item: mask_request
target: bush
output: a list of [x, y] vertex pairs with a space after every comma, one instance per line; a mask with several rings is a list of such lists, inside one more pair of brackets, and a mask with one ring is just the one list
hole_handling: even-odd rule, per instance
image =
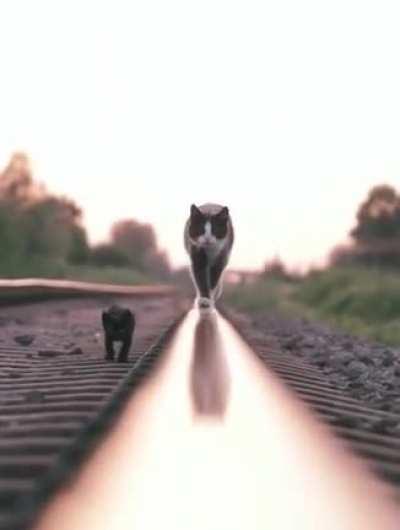
[[311, 278], [307, 278], [299, 287], [295, 295], [297, 300], [310, 306], [324, 314], [331, 316], [353, 316], [369, 322], [383, 322], [393, 318], [400, 318], [400, 278], [397, 274], [362, 268], [349, 267], [338, 269], [331, 269]]
[[314, 272], [298, 283], [262, 279], [251, 285], [232, 287], [227, 290], [225, 300], [239, 309], [257, 313], [272, 311], [289, 316], [303, 317], [324, 321], [355, 334], [361, 335], [390, 344], [400, 345], [400, 274], [381, 270], [358, 267], [343, 267]]
[[100, 244], [94, 247], [93, 247], [90, 253], [90, 262], [97, 266], [104, 267], [108, 266], [121, 267], [125, 267], [130, 265], [130, 261], [127, 255], [121, 250], [112, 244]]

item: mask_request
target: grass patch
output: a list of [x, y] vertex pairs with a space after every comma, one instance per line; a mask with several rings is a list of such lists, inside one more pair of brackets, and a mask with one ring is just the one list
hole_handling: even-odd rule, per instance
[[339, 318], [346, 316], [358, 318], [367, 324], [380, 323], [384, 324], [393, 319], [400, 318], [400, 274], [391, 273], [377, 270], [371, 270], [359, 268], [345, 268], [341, 269], [331, 269], [306, 278], [300, 285], [295, 295], [295, 299], [304, 304], [317, 309], [320, 314]]
[[324, 321], [349, 332], [392, 345], [400, 345], [400, 274], [374, 269], [348, 267], [346, 268], [335, 268], [312, 273], [303, 280], [295, 283], [291, 283], [275, 279], [262, 279], [251, 285], [241, 285], [228, 289], [225, 298], [226, 302], [242, 310], [253, 312], [272, 311], [289, 316], [300, 316], [316, 320]]

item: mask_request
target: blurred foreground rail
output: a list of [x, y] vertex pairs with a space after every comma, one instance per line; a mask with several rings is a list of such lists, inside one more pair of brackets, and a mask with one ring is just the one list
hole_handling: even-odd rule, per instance
[[[193, 309], [177, 331], [156, 368], [128, 403], [113, 432], [93, 453], [75, 480], [62, 490], [42, 515], [36, 530], [124, 529], [147, 530], [165, 529], [218, 530], [260, 529], [299, 530], [398, 530], [400, 514], [393, 500], [390, 488], [373, 477], [362, 462], [350, 455], [339, 440], [334, 439], [327, 428], [310, 415], [306, 407], [290, 393], [272, 372], [266, 369], [226, 320], [216, 314], [202, 316]], [[276, 361], [276, 367], [301, 380], [301, 369]], [[319, 377], [311, 373], [303, 378], [305, 387], [312, 386]]]

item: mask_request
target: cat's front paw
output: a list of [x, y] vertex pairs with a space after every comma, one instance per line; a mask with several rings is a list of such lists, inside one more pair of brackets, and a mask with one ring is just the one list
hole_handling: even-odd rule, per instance
[[212, 309], [213, 307], [213, 302], [210, 298], [204, 297], [199, 297], [197, 300], [197, 304], [199, 309]]

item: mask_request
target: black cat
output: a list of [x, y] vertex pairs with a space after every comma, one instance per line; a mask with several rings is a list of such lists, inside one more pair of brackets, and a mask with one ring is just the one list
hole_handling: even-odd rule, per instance
[[191, 272], [197, 295], [197, 303], [200, 308], [211, 308], [222, 292], [222, 274], [227, 264], [234, 240], [234, 231], [228, 208], [220, 205], [212, 204], [206, 204], [199, 207], [192, 205], [189, 219], [185, 224], [184, 239], [185, 248], [191, 259]]
[[102, 321], [105, 334], [105, 338], [106, 360], [114, 360], [114, 342], [117, 341], [122, 343], [118, 358], [118, 362], [126, 362], [132, 341], [132, 337], [135, 327], [135, 315], [129, 310], [115, 305], [102, 313]]

